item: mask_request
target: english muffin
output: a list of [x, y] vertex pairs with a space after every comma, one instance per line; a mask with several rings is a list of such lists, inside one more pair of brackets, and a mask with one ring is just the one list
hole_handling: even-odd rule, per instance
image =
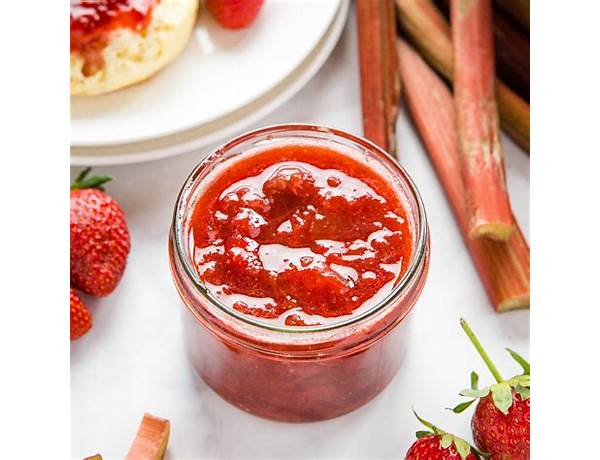
[[94, 95], [110, 92], [139, 82], [153, 75], [179, 55], [189, 38], [195, 22], [198, 6], [198, 0], [71, 0], [71, 42], [70, 65], [70, 87], [71, 95]]

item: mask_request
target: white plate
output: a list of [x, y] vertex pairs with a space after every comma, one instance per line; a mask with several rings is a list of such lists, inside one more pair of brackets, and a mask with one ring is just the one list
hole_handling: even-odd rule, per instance
[[243, 107], [265, 94], [292, 73], [308, 56], [328, 30], [339, 9], [340, 0], [267, 0], [256, 22], [249, 28], [236, 32], [223, 29], [215, 23], [207, 12], [203, 11], [187, 47], [178, 59], [157, 75], [141, 84], [103, 96], [71, 98], [71, 145], [81, 147], [116, 145], [157, 139], [214, 121]]
[[342, 0], [338, 11], [331, 25], [314, 49], [295, 70], [272, 89], [249, 104], [225, 116], [199, 126], [159, 139], [126, 144], [90, 147], [71, 146], [71, 164], [76, 165], [97, 165], [120, 164], [148, 161], [187, 152], [224, 139], [238, 133], [252, 123], [263, 117], [286, 101], [304, 86], [323, 64], [336, 44], [345, 25], [349, 4], [349, 0]]

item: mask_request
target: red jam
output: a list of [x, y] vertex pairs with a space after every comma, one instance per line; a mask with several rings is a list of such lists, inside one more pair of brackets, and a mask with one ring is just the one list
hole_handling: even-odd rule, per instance
[[102, 68], [104, 64], [101, 52], [108, 43], [108, 36], [111, 31], [120, 28], [128, 28], [138, 32], [143, 32], [150, 21], [152, 9], [159, 0], [71, 0], [70, 15], [70, 51], [78, 53], [84, 57], [85, 61], [83, 72], [86, 76], [92, 75]]
[[204, 189], [196, 204], [191, 222], [194, 262], [200, 277], [213, 294], [224, 303], [243, 313], [279, 326], [323, 325], [373, 306], [377, 299], [390, 292], [406, 269], [412, 253], [412, 240], [405, 210], [390, 185], [371, 168], [346, 155], [324, 146], [299, 144], [279, 146], [248, 157], [231, 165]]

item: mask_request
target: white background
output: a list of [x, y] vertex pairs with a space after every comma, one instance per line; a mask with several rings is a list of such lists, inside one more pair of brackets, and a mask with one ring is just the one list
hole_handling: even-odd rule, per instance
[[[96, 168], [115, 177], [107, 189], [123, 206], [132, 234], [132, 248], [126, 273], [117, 291], [106, 299], [87, 299], [96, 323], [89, 334], [71, 344], [71, 400], [73, 456], [80, 457], [99, 452], [106, 458], [121, 458], [127, 451], [144, 410], [171, 419], [172, 428], [168, 459], [228, 458], [399, 458], [407, 451], [419, 426], [411, 411], [412, 404], [424, 416], [468, 438], [468, 415], [456, 416], [443, 409], [461, 400], [456, 393], [468, 384], [469, 371], [477, 368], [484, 382], [493, 382], [457, 323], [461, 314], [467, 318], [508, 378], [520, 370], [503, 349], [506, 345], [529, 355], [529, 311], [498, 314], [491, 309], [431, 167], [409, 120], [403, 113], [398, 124], [399, 156], [421, 191], [429, 217], [432, 240], [430, 276], [416, 308], [408, 358], [399, 375], [381, 395], [359, 411], [335, 420], [315, 424], [291, 425], [262, 420], [230, 406], [191, 373], [181, 342], [180, 301], [170, 278], [167, 255], [167, 234], [176, 194], [194, 165], [213, 147], [187, 155], [140, 165]], [[322, 123], [360, 134], [361, 120], [355, 28], [353, 18], [329, 61], [308, 86], [282, 108], [255, 126], [289, 122]], [[529, 199], [529, 158], [505, 139], [506, 158], [512, 202], [524, 232], [528, 233]]]
[[[67, 3], [36, 2], [34, 15], [30, 2], [12, 2], [4, 5], [5, 22], [0, 30], [3, 71], [0, 75], [0, 120], [3, 124], [0, 141], [4, 168], [0, 184], [1, 205], [0, 246], [3, 261], [0, 333], [0, 359], [3, 375], [0, 385], [1, 428], [4, 457], [14, 459], [67, 458], [78, 434], [69, 435], [69, 424], [79, 430], [78, 422], [70, 417], [68, 318], [66, 303], [68, 287], [68, 202], [67, 198], [69, 138], [68, 71], [64, 61], [69, 36], [57, 30], [67, 30]], [[594, 390], [598, 377], [598, 257], [600, 253], [598, 198], [598, 121], [600, 62], [593, 58], [600, 34], [596, 23], [600, 7], [590, 2], [572, 2], [567, 10], [562, 2], [532, 2], [532, 273], [533, 297], [532, 346], [534, 369], [532, 458], [585, 458], [593, 455], [599, 405]], [[449, 356], [442, 338], [451, 336], [459, 344], [457, 329], [437, 327], [433, 335], [424, 317], [428, 307], [418, 307], [414, 332], [440, 344], [439, 351], [422, 353], [418, 346], [410, 362], [427, 361], [427, 374], [400, 377], [382, 397], [360, 412], [326, 424], [304, 426], [276, 425], [252, 419], [228, 425], [229, 418], [220, 413], [208, 424], [240, 435], [232, 444], [244, 441], [243, 432], [263, 432], [263, 426], [280, 427], [267, 441], [259, 435], [253, 444], [266, 443], [279, 447], [278, 453], [292, 455], [333, 437], [354, 446], [352, 420], [366, 432], [389, 434], [396, 458], [402, 458], [409, 434], [416, 426], [407, 414], [409, 400], [426, 415], [464, 434], [468, 427], [455, 425], [450, 415], [443, 417], [439, 401], [446, 404], [465, 368], [479, 364], [463, 341], [461, 356]], [[356, 81], [336, 97], [337, 107], [323, 107], [352, 117], [351, 128], [359, 128]], [[320, 101], [301, 99], [316, 93], [325, 76], [321, 75], [291, 103], [307, 108], [307, 120], [332, 121], [312, 106]], [[502, 330], [482, 304], [468, 309], [483, 311], [488, 320], [473, 323], [480, 335]], [[282, 445], [278, 438], [283, 430], [294, 435], [308, 429], [313, 435], [308, 442]], [[364, 418], [373, 410], [384, 407], [386, 414], [400, 414], [408, 425], [391, 426], [395, 420]], [[406, 393], [406, 406], [386, 408], [394, 391]], [[407, 162], [422, 161], [416, 150], [402, 159], [420, 183], [419, 172]], [[449, 361], [461, 371], [447, 376], [436, 367]], [[450, 233], [457, 254], [462, 255], [457, 235]], [[432, 297], [437, 288], [429, 284], [423, 300]], [[213, 405], [224, 411], [234, 411], [213, 398]], [[401, 118], [400, 144], [406, 144], [401, 130], [409, 125]], [[112, 407], [126, 417], [131, 408]], [[166, 172], [164, 167], [154, 174], [159, 182]], [[366, 441], [377, 452], [376, 437]], [[336, 87], [337, 70], [328, 87]], [[426, 197], [432, 222], [431, 197]], [[199, 428], [194, 439], [204, 439]], [[94, 442], [94, 452], [105, 447]], [[146, 214], [153, 214], [152, 205], [147, 205]], [[137, 428], [127, 427], [129, 438]], [[173, 455], [180, 448], [172, 442]], [[336, 68], [335, 59], [326, 68]], [[501, 358], [495, 347], [489, 351]], [[441, 202], [439, 191], [432, 190], [437, 198]], [[468, 270], [466, 258], [460, 265]]]

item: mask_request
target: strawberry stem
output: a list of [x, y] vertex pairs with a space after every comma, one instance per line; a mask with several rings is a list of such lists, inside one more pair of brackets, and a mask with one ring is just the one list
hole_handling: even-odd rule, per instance
[[460, 322], [461, 326], [481, 357], [492, 374], [497, 382], [500, 383], [504, 381], [504, 380], [498, 370], [495, 366], [486, 352], [478, 339], [466, 321], [461, 317]]

